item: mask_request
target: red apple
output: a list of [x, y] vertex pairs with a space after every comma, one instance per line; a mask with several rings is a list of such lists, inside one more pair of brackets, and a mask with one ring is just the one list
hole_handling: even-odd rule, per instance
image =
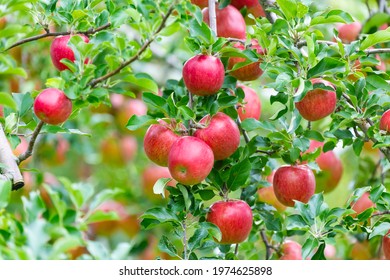
[[352, 22], [354, 23], [346, 24], [342, 24], [337, 27], [339, 33], [339, 37], [342, 41], [344, 43], [350, 43], [358, 39], [360, 32], [362, 28], [362, 24], [359, 22]]
[[240, 132], [238, 127], [234, 120], [227, 115], [221, 112], [219, 112], [211, 118], [209, 114], [200, 120], [199, 124], [205, 125], [205, 128], [198, 129], [194, 134], [194, 136], [204, 141], [212, 150], [214, 154], [214, 160], [220, 160], [225, 159], [232, 155], [237, 149], [240, 143]]
[[116, 231], [120, 229], [120, 225], [119, 221], [125, 219], [128, 215], [124, 206], [120, 203], [116, 201], [107, 201], [103, 203], [96, 209], [106, 213], [111, 212], [115, 212], [118, 216], [118, 220], [102, 221], [91, 223], [90, 226], [92, 230], [93, 233], [99, 235], [106, 235], [104, 236], [110, 235]]
[[335, 246], [330, 244], [326, 244], [324, 251], [324, 256], [328, 259], [336, 259], [336, 255], [337, 251]]
[[[70, 68], [67, 67], [67, 66], [60, 62], [63, 59], [67, 59], [73, 62], [75, 61], [75, 58], [74, 53], [70, 46], [68, 46], [68, 43], [71, 37], [72, 36], [80, 36], [83, 40], [84, 42], [88, 43], [89, 41], [88, 37], [84, 35], [80, 34], [76, 35], [70, 35], [59, 36], [54, 39], [51, 45], [50, 52], [51, 58], [54, 65], [58, 70], [62, 71]], [[86, 63], [89, 61], [87, 60], [84, 62]]]
[[220, 59], [217, 57], [206, 55], [196, 55], [188, 60], [184, 65], [182, 73], [183, 77], [184, 83], [187, 88], [192, 94], [202, 96], [206, 96], [216, 94], [221, 88], [223, 84], [224, 80], [224, 67]]
[[[145, 103], [141, 100], [139, 99], [126, 99], [122, 104], [117, 110], [116, 115], [116, 120], [120, 130], [123, 132], [130, 132], [126, 127], [129, 120], [133, 115], [142, 116], [147, 114], [147, 107]], [[138, 130], [132, 133], [138, 134], [142, 132], [142, 130]]]
[[[230, 38], [245, 39], [246, 37], [246, 26], [245, 21], [239, 10], [232, 6], [233, 5], [229, 5], [222, 9], [217, 8], [216, 10], [217, 32], [217, 36], [220, 37]], [[202, 10], [203, 15], [203, 19], [206, 24], [210, 25], [208, 7]]]
[[369, 193], [364, 193], [352, 206], [352, 210], [353, 210], [357, 213], [351, 216], [355, 216], [363, 212], [369, 208], [374, 207], [375, 207], [375, 205], [371, 200], [369, 197]]
[[114, 135], [110, 135], [102, 141], [101, 146], [102, 160], [108, 164], [119, 165], [123, 165], [132, 160], [133, 160], [137, 152], [138, 144], [136, 138], [132, 136], [125, 136], [121, 137]]
[[[295, 103], [296, 107], [304, 119], [311, 121], [316, 121], [326, 117], [331, 114], [334, 110], [336, 106], [337, 98], [335, 91], [321, 89], [317, 88], [307, 92], [306, 96], [299, 102]], [[334, 88], [333, 84], [325, 80], [321, 79], [311, 79], [312, 85], [321, 83], [327, 86]]]
[[230, 4], [240, 10], [244, 7], [248, 8], [247, 9], [247, 13], [249, 14], [249, 13], [253, 14], [254, 17], [265, 17], [265, 13], [263, 8], [259, 2], [259, 0], [231, 0]]
[[357, 242], [353, 244], [350, 255], [351, 259], [356, 260], [368, 260], [372, 259], [372, 255], [370, 249], [368, 241], [364, 241], [362, 242]]
[[202, 9], [208, 6], [208, 0], [191, 0], [191, 3], [198, 6]]
[[306, 204], [315, 192], [315, 177], [312, 171], [308, 166], [304, 165], [295, 165], [293, 166], [283, 166], [277, 169], [274, 175], [273, 181], [273, 185], [276, 197], [282, 204], [293, 207], [295, 203], [294, 200], [300, 201]]
[[380, 129], [386, 131], [388, 134], [390, 131], [390, 109], [383, 114], [380, 120]]
[[243, 85], [239, 85], [239, 87], [243, 89], [244, 93], [245, 93], [244, 104], [240, 104], [238, 110], [237, 110], [241, 121], [242, 121], [248, 118], [253, 118], [257, 120], [260, 118], [261, 112], [261, 103], [260, 99], [257, 94], [253, 89]]
[[[273, 206], [277, 211], [282, 212], [286, 209], [286, 206], [279, 202], [279, 201], [276, 197], [273, 186], [268, 186], [270, 187], [264, 187], [259, 189], [258, 192], [258, 198], [260, 202], [266, 203]], [[274, 172], [269, 176], [267, 177], [267, 181], [271, 183], [272, 185], [273, 181]]]
[[[324, 153], [323, 152], [316, 158], [316, 162], [321, 170], [321, 172], [315, 172], [316, 182], [316, 192], [322, 192], [326, 193], [331, 191], [336, 188], [342, 176], [343, 168], [341, 160], [337, 157], [333, 151], [329, 151]], [[312, 140], [309, 148], [307, 152], [312, 152], [318, 148], [323, 147], [324, 143], [319, 142], [314, 140]]]
[[390, 232], [390, 230], [383, 238], [383, 244], [382, 244], [384, 255], [387, 260], [390, 260], [390, 235], [389, 237]]
[[192, 185], [200, 183], [208, 176], [212, 169], [214, 162], [213, 150], [203, 141], [198, 138], [191, 136], [184, 136], [177, 140], [172, 146], [168, 156], [168, 168], [173, 178], [180, 183], [187, 185]]
[[300, 244], [294, 241], [289, 240], [285, 242], [281, 247], [283, 255], [284, 256], [280, 257], [280, 260], [302, 260], [302, 248]]
[[2, 105], [0, 105], [0, 118], [3, 118], [4, 116], [4, 109]]
[[[143, 191], [146, 196], [152, 201], [160, 201], [161, 199], [161, 195], [156, 195], [153, 191], [154, 184], [161, 178], [172, 178], [168, 168], [159, 166], [152, 165], [150, 166], [149, 166], [143, 171], [142, 176]], [[175, 186], [176, 182], [173, 180], [168, 183], [168, 186]]]
[[[260, 66], [261, 60], [259, 59], [258, 61], [244, 66], [230, 72], [229, 74], [239, 80], [244, 81], [252, 81], [256, 79], [261, 76], [263, 72]], [[242, 57], [230, 57], [228, 61], [228, 65], [227, 67], [230, 71], [236, 64], [241, 63], [246, 61], [246, 59]], [[264, 51], [258, 43], [258, 41], [253, 38], [251, 42], [252, 44], [251, 49], [255, 50], [259, 54], [264, 54]], [[240, 43], [238, 43], [234, 45], [234, 47], [244, 51], [245, 47]]]
[[253, 217], [251, 208], [249, 206], [245, 201], [239, 200], [229, 200], [227, 201], [220, 201], [216, 202], [210, 207], [210, 211], [208, 212], [206, 220], [211, 223], [215, 224], [220, 230], [222, 235], [222, 238], [219, 243], [224, 244], [234, 244], [243, 242], [248, 236], [252, 228]]
[[7, 21], [5, 17], [1, 17], [3, 18], [0, 18], [0, 30], [4, 29], [5, 25], [6, 27]]
[[148, 129], [145, 135], [144, 140], [144, 149], [147, 157], [155, 163], [161, 166], [168, 166], [168, 158], [169, 152], [174, 142], [176, 142], [180, 137], [173, 131], [172, 127], [163, 120], [159, 120], [159, 124], [152, 124]]
[[40, 93], [36, 98], [34, 102], [34, 111], [37, 117], [44, 122], [53, 125], [57, 125], [62, 123], [66, 121], [69, 117], [72, 111], [72, 103], [70, 99], [66, 96], [64, 92], [58, 89], [54, 88], [47, 88]]

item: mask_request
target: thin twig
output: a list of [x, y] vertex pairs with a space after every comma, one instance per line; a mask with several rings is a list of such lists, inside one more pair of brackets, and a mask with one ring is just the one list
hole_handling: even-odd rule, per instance
[[217, 37], [217, 26], [216, 11], [216, 7], [215, 0], [208, 0], [208, 7], [209, 19], [211, 31], [212, 29]]
[[238, 254], [238, 249], [239, 245], [238, 242], [235, 246], [235, 252], [234, 253], [236, 257]]
[[247, 144], [250, 142], [250, 139], [248, 135], [247, 131], [242, 128], [242, 123], [239, 116], [238, 115], [236, 122], [238, 126], [241, 131], [243, 136], [244, 136], [244, 139]]
[[186, 218], [184, 218], [184, 220], [182, 224], [183, 232], [183, 245], [184, 249], [183, 247], [184, 260], [188, 260], [187, 251], [188, 244], [187, 237], [187, 233]]
[[273, 246], [269, 244], [269, 242], [265, 233], [264, 229], [261, 229], [260, 234], [263, 242], [266, 248], [266, 260], [269, 260], [271, 256], [271, 249], [273, 249]]
[[384, 215], [390, 214], [390, 210], [386, 210], [384, 211], [375, 213], [370, 216], [372, 217]]
[[271, 6], [268, 4], [268, 0], [260, 0], [260, 3], [265, 13], [266, 17], [271, 24], [273, 24], [275, 22], [274, 18], [273, 18], [271, 13], [268, 11], [267, 10], [268, 6]]
[[40, 121], [35, 129], [29, 142], [28, 149], [24, 153], [19, 156], [17, 161], [20, 166], [20, 163], [27, 159], [32, 155], [35, 144], [38, 136], [44, 124], [44, 122], [42, 121]]
[[121, 64], [118, 68], [98, 78], [92, 80], [88, 85], [92, 87], [94, 87], [98, 84], [102, 82], [119, 73], [123, 69], [135, 61], [139, 59], [142, 54], [146, 51], [149, 46], [156, 38], [156, 37], [162, 30], [164, 28], [169, 17], [171, 15], [175, 8], [176, 0], [170, 7], [167, 12], [158, 28], [156, 30], [152, 35], [151, 38], [147, 39], [142, 46], [133, 57], [132, 57], [128, 60], [122, 63]]
[[54, 37], [63, 35], [76, 34], [81, 34], [90, 35], [98, 32], [107, 28], [111, 26], [111, 23], [107, 23], [95, 29], [90, 29], [87, 31], [83, 31], [72, 32], [68, 31], [62, 32], [47, 32], [43, 34], [38, 35], [23, 39], [15, 43], [6, 49], [5, 51], [7, 51], [15, 47], [23, 44], [41, 39], [48, 37]]

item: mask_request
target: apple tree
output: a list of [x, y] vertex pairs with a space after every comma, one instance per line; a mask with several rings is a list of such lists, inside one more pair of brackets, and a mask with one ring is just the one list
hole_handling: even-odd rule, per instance
[[373, 259], [390, 258], [390, 171], [390, 88], [387, 68], [390, 55], [390, 9], [384, 0], [341, 1], [283, 0], [209, 0], [135, 1], [3, 0], [0, 6], [0, 259]]

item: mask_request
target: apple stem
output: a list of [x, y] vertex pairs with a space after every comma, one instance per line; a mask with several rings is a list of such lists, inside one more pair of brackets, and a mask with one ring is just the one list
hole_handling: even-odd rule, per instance
[[29, 144], [27, 150], [22, 154], [21, 154], [17, 160], [18, 165], [20, 165], [20, 163], [27, 159], [32, 155], [35, 144], [38, 136], [41, 130], [44, 125], [44, 121], [40, 121], [35, 129], [29, 142]]
[[5, 166], [1, 168], [3, 173], [0, 176], [0, 178], [4, 180], [10, 180], [12, 183], [12, 190], [16, 190], [22, 188], [24, 185], [24, 180], [20, 170], [17, 163], [17, 158], [13, 154], [11, 147], [7, 139], [5, 134], [1, 122], [0, 125], [0, 163]]

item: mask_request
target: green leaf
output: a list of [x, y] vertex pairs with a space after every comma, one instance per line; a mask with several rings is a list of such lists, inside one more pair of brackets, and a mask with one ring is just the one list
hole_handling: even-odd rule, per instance
[[308, 78], [311, 78], [321, 76], [325, 74], [332, 74], [341, 73], [345, 72], [345, 63], [341, 61], [338, 59], [327, 57], [325, 57], [318, 63], [312, 68], [308, 71]]
[[232, 167], [230, 171], [229, 178], [227, 182], [227, 187], [228, 185], [229, 190], [233, 191], [244, 185], [247, 181], [249, 177], [251, 169], [251, 164], [249, 160], [250, 159], [245, 159]]
[[123, 191], [119, 189], [104, 189], [96, 195], [94, 195], [93, 199], [89, 206], [89, 211], [93, 211], [95, 209], [104, 202], [108, 200], [110, 200], [114, 198], [119, 194], [123, 193]]
[[146, 115], [141, 116], [133, 115], [129, 120], [126, 127], [130, 130], [133, 131], [139, 129], [143, 127], [149, 126], [149, 125], [158, 123], [156, 119], [153, 117]]
[[13, 110], [17, 110], [17, 104], [10, 94], [4, 92], [0, 92], [0, 104], [1, 104], [8, 107], [12, 108]]
[[177, 187], [180, 191], [182, 193], [185, 205], [187, 211], [189, 211], [191, 206], [191, 199], [189, 198], [189, 194], [187, 189], [184, 185], [180, 184], [178, 184]]
[[141, 217], [143, 219], [150, 219], [154, 220], [158, 223], [168, 223], [168, 222], [172, 223], [176, 225], [180, 225], [180, 222], [178, 218], [171, 210], [161, 207], [156, 207], [146, 211]]
[[302, 259], [305, 260], [314, 250], [319, 244], [318, 240], [312, 236], [308, 236], [310, 237], [306, 239], [306, 240], [302, 246]]
[[360, 156], [360, 154], [364, 145], [364, 142], [359, 138], [355, 139], [355, 140], [353, 144], [353, 150], [356, 155], [356, 156]]
[[301, 215], [294, 214], [289, 216], [286, 218], [287, 222], [286, 228], [289, 230], [307, 230], [309, 227], [306, 222]]
[[351, 15], [341, 10], [332, 10], [330, 11], [325, 13], [319, 16], [313, 17], [310, 24], [312, 26], [320, 24], [341, 23], [350, 23], [354, 21]]
[[388, 222], [384, 222], [379, 225], [380, 226], [375, 226], [373, 230], [369, 236], [369, 240], [370, 239], [376, 236], [383, 236], [387, 234], [387, 233], [390, 229], [390, 223]]
[[200, 196], [203, 199], [201, 200], [207, 201], [215, 197], [215, 194], [213, 190], [204, 189], [206, 190], [201, 190], [198, 192]]
[[154, 194], [161, 194], [165, 199], [165, 188], [167, 185], [172, 179], [170, 178], [161, 178], [157, 180], [153, 187], [153, 190]]
[[297, 2], [294, 0], [278, 0], [276, 1], [278, 5], [287, 19], [291, 19], [295, 17], [297, 13]]
[[158, 87], [156, 83], [152, 80], [149, 78], [145, 78], [142, 74], [138, 74], [136, 75], [129, 75], [123, 78], [122, 81], [127, 82], [131, 84], [135, 85], [144, 91], [149, 91], [156, 94], [158, 93]]
[[163, 235], [160, 240], [158, 244], [159, 251], [160, 250], [168, 254], [173, 257], [177, 256], [177, 251], [175, 247], [169, 239], [164, 235]]
[[197, 38], [201, 41], [206, 45], [209, 45], [213, 43], [212, 40], [213, 38], [212, 33], [209, 27], [205, 22], [198, 23], [198, 21], [194, 19], [191, 22], [190, 20], [189, 29], [191, 37], [196, 38]]
[[372, 34], [369, 34], [362, 42], [360, 46], [360, 50], [362, 50], [362, 51], [368, 48], [377, 44], [384, 43], [390, 41], [390, 28], [388, 28], [388, 29], [380, 31], [378, 31]]
[[119, 218], [118, 213], [114, 211], [106, 212], [105, 212], [101, 210], [98, 210], [94, 212], [87, 218], [86, 223], [88, 224], [96, 222], [107, 221], [112, 221], [119, 220]]
[[312, 260], [326, 260], [326, 256], [325, 258], [324, 252], [326, 244], [325, 242], [322, 242], [319, 247], [316, 253], [313, 255]]
[[162, 108], [165, 104], [166, 106], [166, 100], [163, 98], [153, 93], [148, 92], [144, 92], [142, 98], [145, 103], [152, 106], [158, 108]]
[[321, 133], [317, 131], [313, 130], [307, 130], [304, 132], [304, 136], [310, 139], [317, 140], [315, 141], [323, 142], [325, 140]]
[[12, 185], [10, 181], [6, 180], [0, 180], [0, 209], [1, 209], [5, 208], [8, 204], [10, 200], [11, 194]]

